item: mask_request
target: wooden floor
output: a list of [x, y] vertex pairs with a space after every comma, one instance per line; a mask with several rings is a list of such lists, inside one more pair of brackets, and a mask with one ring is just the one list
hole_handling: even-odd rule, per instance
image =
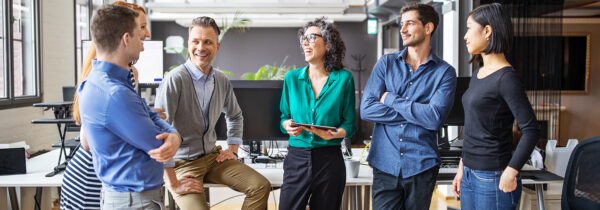
[[[460, 209], [460, 202], [456, 200], [453, 199], [455, 198], [447, 198], [440, 192], [436, 189], [433, 194], [432, 199], [431, 205], [430, 206], [430, 210], [447, 210], [449, 206], [450, 207]], [[236, 210], [241, 209], [241, 204], [220, 204], [211, 208], [213, 210]], [[268, 210], [277, 210], [277, 208], [274, 203], [270, 203], [268, 206]]]

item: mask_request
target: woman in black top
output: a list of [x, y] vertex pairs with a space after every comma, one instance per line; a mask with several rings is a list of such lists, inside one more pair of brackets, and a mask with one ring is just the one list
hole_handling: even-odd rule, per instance
[[[506, 59], [504, 54], [512, 44], [512, 26], [510, 17], [500, 4], [494, 3], [481, 6], [471, 12], [467, 21], [467, 31], [464, 37], [468, 50], [473, 56], [470, 62], [477, 61], [484, 64], [474, 72], [470, 82], [469, 88], [462, 97], [465, 114], [464, 141], [462, 156], [458, 172], [453, 182], [453, 187], [456, 194], [461, 197], [461, 209], [513, 209], [517, 206], [521, 193], [521, 183], [519, 171], [527, 160], [537, 142], [539, 135], [536, 119], [530, 103], [524, 91], [523, 86], [515, 70]], [[522, 133], [520, 141], [512, 155], [511, 137], [513, 124], [515, 118]]]

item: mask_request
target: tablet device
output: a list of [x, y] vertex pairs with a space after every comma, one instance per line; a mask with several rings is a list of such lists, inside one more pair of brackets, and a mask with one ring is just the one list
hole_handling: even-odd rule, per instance
[[337, 129], [338, 128], [329, 126], [313, 125], [309, 124], [297, 123], [294, 122], [289, 125], [293, 127], [304, 126], [309, 127], [313, 127], [321, 129], [328, 130], [337, 131]]

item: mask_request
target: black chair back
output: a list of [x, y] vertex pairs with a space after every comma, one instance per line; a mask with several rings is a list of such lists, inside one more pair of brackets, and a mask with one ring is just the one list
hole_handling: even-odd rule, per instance
[[564, 180], [561, 204], [563, 210], [576, 209], [600, 209], [600, 159], [598, 155], [600, 152], [600, 136], [588, 139], [578, 144], [573, 151], [570, 157]]

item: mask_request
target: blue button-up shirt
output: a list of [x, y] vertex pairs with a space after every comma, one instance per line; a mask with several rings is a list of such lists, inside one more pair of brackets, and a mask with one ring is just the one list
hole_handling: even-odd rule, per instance
[[[214, 91], [215, 83], [214, 71], [212, 66], [208, 75], [205, 74], [199, 69], [189, 60], [184, 64], [185, 69], [190, 73], [198, 101], [204, 117], [205, 125], [209, 125], [209, 118], [210, 102]], [[234, 144], [239, 145], [243, 143], [243, 141], [241, 138], [233, 137], [229, 137], [227, 140], [228, 144]], [[209, 126], [205, 126], [205, 130], [203, 132], [205, 134]]]
[[[163, 132], [176, 133], [175, 129], [162, 119], [146, 105], [145, 101], [137, 95], [128, 77], [129, 71], [109, 62], [93, 60], [92, 69], [87, 79], [82, 82], [78, 90], [80, 111], [82, 120], [82, 127], [88, 140], [93, 156], [94, 168], [105, 190], [113, 192], [139, 192], [160, 188], [163, 184], [163, 164], [156, 161], [148, 156], [148, 151], [157, 148], [164, 142], [154, 137]], [[173, 167], [172, 160], [164, 167]]]
[[[418, 67], [417, 71], [413, 71], [412, 67], [405, 62], [406, 48], [399, 52], [384, 55], [377, 62], [365, 88], [361, 106], [361, 118], [375, 123], [368, 159], [371, 166], [390, 174], [404, 178], [411, 177], [438, 165], [440, 161], [437, 147], [436, 134], [441, 124], [446, 117], [452, 106], [456, 82], [456, 74], [454, 68], [433, 54], [429, 56], [428, 61]], [[380, 99], [384, 92], [389, 92], [381, 104]]]

